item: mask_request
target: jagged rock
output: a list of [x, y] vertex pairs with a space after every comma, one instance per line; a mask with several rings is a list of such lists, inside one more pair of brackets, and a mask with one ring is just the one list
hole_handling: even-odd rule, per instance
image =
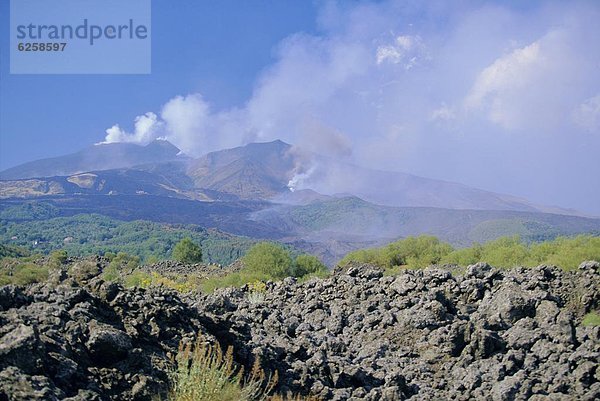
[[195, 275], [208, 277], [211, 276], [218, 276], [241, 270], [244, 266], [242, 262], [239, 261], [228, 266], [223, 266], [219, 264], [207, 264], [203, 263], [191, 264], [185, 264], [181, 262], [170, 260], [165, 260], [149, 265], [144, 265], [141, 269], [147, 272], [155, 272], [165, 276]]
[[479, 313], [485, 317], [489, 325], [493, 327], [498, 327], [507, 328], [520, 319], [526, 317], [532, 317], [535, 313], [535, 306], [536, 300], [532, 295], [525, 292], [520, 286], [513, 282], [507, 282], [499, 285], [495, 291], [488, 293], [482, 302], [479, 308]]
[[488, 264], [483, 262], [481, 262], [474, 265], [468, 265], [465, 276], [471, 278], [475, 278], [482, 279], [491, 277], [496, 274], [497, 270]]
[[279, 372], [278, 390], [314, 395], [326, 400], [482, 400], [571, 399], [594, 400], [600, 396], [600, 327], [581, 327], [581, 316], [600, 305], [600, 276], [592, 263], [572, 273], [544, 265], [533, 269], [498, 270], [486, 264], [471, 265], [463, 276], [454, 276], [442, 268], [403, 272], [395, 277], [384, 276], [380, 268], [356, 263], [323, 280], [268, 282], [259, 302], [250, 288], [218, 290], [213, 294], [178, 294], [165, 288], [129, 289], [102, 280], [95, 271], [101, 261], [79, 267], [53, 282], [25, 287], [0, 287], [0, 400], [144, 400], [165, 395], [168, 389], [168, 372], [180, 341], [191, 342], [199, 334], [224, 346], [233, 345], [235, 361], [248, 367], [258, 358], [267, 370]]
[[594, 261], [585, 261], [580, 264], [578, 268], [580, 270], [587, 270], [592, 271], [596, 273], [600, 270], [600, 262]]
[[32, 376], [24, 374], [21, 370], [14, 366], [10, 366], [0, 372], [0, 399], [11, 400], [33, 400], [48, 401], [61, 400], [64, 398], [64, 394], [60, 389], [55, 386], [49, 378], [43, 375], [36, 375]]
[[4, 311], [10, 308], [17, 308], [30, 302], [31, 302], [31, 298], [23, 293], [22, 288], [11, 285], [7, 285], [0, 288], [0, 311]]
[[101, 324], [96, 321], [92, 321], [89, 326], [89, 336], [86, 345], [92, 357], [101, 365], [109, 365], [125, 358], [128, 352], [132, 347], [131, 338], [124, 332], [106, 324]]

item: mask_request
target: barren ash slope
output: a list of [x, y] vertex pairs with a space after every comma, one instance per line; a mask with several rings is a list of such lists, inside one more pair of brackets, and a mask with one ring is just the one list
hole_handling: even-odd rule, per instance
[[582, 315], [600, 306], [600, 264], [588, 261], [572, 272], [546, 266], [500, 270], [485, 264], [472, 265], [462, 272], [453, 272], [435, 267], [388, 276], [373, 266], [356, 264], [335, 272], [331, 277], [300, 283], [291, 278], [268, 284], [258, 297], [249, 286], [220, 290], [211, 295], [200, 294], [184, 295], [162, 287], [128, 289], [103, 280], [100, 275], [107, 262], [101, 258], [84, 261], [72, 260], [61, 270], [54, 271], [47, 282], [25, 287], [5, 286], [0, 288], [0, 400], [148, 400], [166, 396], [172, 359], [180, 341], [191, 342], [199, 335], [206, 341], [234, 347], [234, 361], [249, 368], [257, 357], [265, 369], [280, 376], [275, 390], [313, 396], [325, 400], [597, 400], [600, 396], [600, 327], [582, 324]]

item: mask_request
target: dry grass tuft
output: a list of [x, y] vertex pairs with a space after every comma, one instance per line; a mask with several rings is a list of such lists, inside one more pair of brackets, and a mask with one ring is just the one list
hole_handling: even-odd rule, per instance
[[278, 380], [277, 372], [272, 376], [265, 373], [257, 359], [248, 374], [244, 374], [243, 367], [238, 367], [233, 360], [233, 348], [229, 346], [224, 354], [219, 344], [210, 344], [199, 337], [195, 344], [180, 344], [179, 351], [175, 359], [177, 367], [172, 373], [171, 378], [173, 385], [170, 393], [169, 400], [174, 401], [265, 401], [269, 399], [268, 395], [274, 388]]

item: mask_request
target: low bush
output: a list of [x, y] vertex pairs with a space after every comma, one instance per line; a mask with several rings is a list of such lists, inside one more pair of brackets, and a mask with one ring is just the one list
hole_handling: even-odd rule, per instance
[[235, 287], [241, 287], [242, 285], [258, 281], [264, 281], [268, 280], [267, 276], [254, 273], [243, 269], [242, 271], [230, 273], [224, 276], [212, 277], [207, 278], [201, 281], [200, 286], [201, 290], [206, 293], [211, 293], [218, 288]]
[[318, 398], [291, 394], [284, 395], [278, 394], [270, 395], [278, 381], [278, 373], [268, 375], [261, 367], [257, 358], [249, 372], [245, 373], [243, 367], [237, 365], [233, 359], [233, 349], [230, 345], [224, 353], [218, 344], [210, 344], [199, 338], [194, 345], [180, 343], [179, 350], [174, 359], [175, 366], [170, 375], [171, 388], [168, 396], [168, 401], [318, 401]]
[[111, 261], [109, 264], [103, 271], [102, 278], [107, 281], [123, 283], [123, 277], [131, 273], [139, 266], [140, 258], [136, 256], [129, 255], [123, 252], [119, 252], [118, 254], [109, 253], [104, 256]]
[[137, 270], [124, 277], [124, 283], [125, 287], [136, 287], [147, 288], [152, 282], [152, 278], [150, 274], [139, 270]]
[[465, 266], [479, 262], [486, 262], [494, 266], [508, 268], [516, 266], [532, 267], [542, 264], [555, 265], [567, 270], [573, 270], [584, 260], [600, 260], [600, 237], [588, 235], [582, 235], [572, 238], [560, 237], [555, 240], [529, 244], [522, 242], [519, 237], [505, 237], [482, 244], [475, 244], [470, 247], [461, 249], [455, 249], [448, 244], [440, 242], [437, 238], [428, 236], [411, 237], [394, 242], [382, 247], [355, 251], [349, 253], [338, 263], [342, 266], [350, 262], [371, 263], [395, 271], [399, 268], [421, 268], [436, 264], [450, 264]]
[[244, 268], [240, 271], [228, 274], [224, 276], [207, 278], [201, 282], [201, 287], [204, 292], [213, 292], [216, 288], [231, 287], [239, 287], [245, 284], [261, 281], [275, 280], [280, 280], [286, 277], [295, 277], [301, 280], [306, 280], [312, 277], [323, 277], [327, 276], [328, 272], [327, 268], [315, 257], [311, 255], [300, 255], [293, 259], [289, 251], [284, 248], [280, 245], [270, 242], [262, 242], [253, 246], [243, 258]]
[[293, 276], [297, 277], [301, 277], [309, 275], [317, 275], [326, 274], [328, 271], [327, 267], [316, 257], [312, 255], [304, 254], [296, 257], [293, 268]]
[[254, 274], [258, 277], [262, 276], [269, 279], [280, 279], [292, 275], [292, 259], [288, 251], [281, 246], [277, 244], [269, 242], [262, 242], [252, 246], [243, 259], [244, 264], [247, 271]]
[[200, 281], [195, 277], [182, 276], [175, 279], [163, 276], [156, 272], [149, 273], [141, 270], [134, 270], [123, 278], [123, 284], [127, 287], [134, 287], [147, 288], [155, 286], [164, 286], [180, 292], [188, 292], [196, 290], [200, 287]]
[[25, 263], [19, 265], [15, 267], [12, 277], [10, 279], [10, 283], [18, 285], [25, 285], [40, 282], [47, 280], [49, 272], [47, 267], [38, 265], [31, 263]]
[[57, 250], [52, 252], [51, 251], [49, 258], [50, 263], [54, 264], [55, 265], [62, 265], [66, 263], [68, 256], [67, 251], [63, 250]]
[[417, 268], [439, 263], [440, 261], [454, 250], [449, 244], [440, 242], [437, 238], [430, 236], [421, 236], [417, 237], [411, 237], [391, 243], [383, 247], [377, 248], [354, 251], [345, 256], [338, 264], [344, 265], [352, 261], [357, 262], [374, 264], [388, 269], [397, 266], [403, 266], [409, 268]]
[[588, 326], [592, 326], [592, 327], [596, 326], [600, 326], [600, 314], [597, 312], [590, 312], [583, 317], [582, 321], [582, 325], [587, 327]]

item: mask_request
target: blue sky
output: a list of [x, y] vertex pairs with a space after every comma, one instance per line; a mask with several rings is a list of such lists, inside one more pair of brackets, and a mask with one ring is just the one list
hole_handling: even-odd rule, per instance
[[[164, 136], [192, 156], [249, 142], [281, 139], [308, 150], [372, 168], [403, 171], [530, 199], [538, 203], [573, 208], [600, 215], [600, 45], [600, 3], [596, 1], [416, 1], [179, 1], [153, 0], [153, 61], [151, 75], [29, 76], [8, 75], [7, 48], [7, 1], [1, 2], [2, 48], [0, 55], [0, 169], [29, 160], [68, 153], [100, 141], [144, 143]], [[343, 192], [347, 177], [329, 177], [332, 190]], [[319, 169], [309, 161], [298, 169], [307, 172]], [[304, 174], [307, 187], [319, 175]]]
[[75, 151], [103, 139], [105, 130], [117, 121], [128, 123], [141, 111], [158, 109], [168, 99], [177, 94], [201, 92], [218, 108], [226, 108], [241, 104], [250, 97], [256, 77], [261, 70], [273, 62], [273, 49], [279, 41], [294, 32], [311, 32], [315, 31], [316, 7], [311, 1], [282, 0], [278, 1], [179, 1], [177, 7], [172, 0], [152, 0], [152, 75], [10, 75], [8, 62], [9, 20], [9, 2], [2, 0], [0, 4], [1, 46], [0, 57], [0, 169], [43, 157], [56, 156]]

